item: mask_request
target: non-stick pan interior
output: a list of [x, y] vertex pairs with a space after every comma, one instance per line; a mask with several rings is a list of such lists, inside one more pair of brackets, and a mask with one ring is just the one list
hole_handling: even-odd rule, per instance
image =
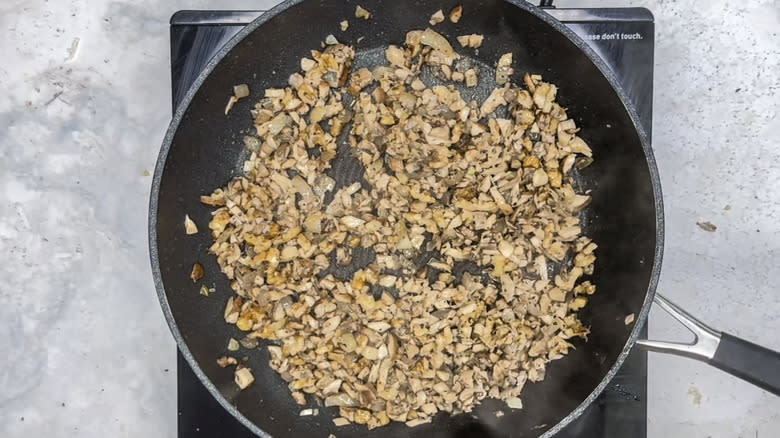
[[[550, 24], [521, 7], [497, 0], [466, 3], [460, 23], [440, 23], [435, 30], [449, 37], [473, 33], [484, 34], [485, 41], [478, 54], [458, 48], [459, 52], [482, 61], [487, 69], [506, 51], [514, 54], [517, 83], [525, 72], [541, 74], [559, 87], [559, 100], [582, 128], [580, 135], [593, 147], [595, 163], [579, 173], [578, 185], [593, 192], [593, 202], [584, 214], [585, 230], [599, 245], [595, 276], [598, 292], [580, 315], [592, 332], [587, 342], [575, 342], [576, 348], [566, 358], [550, 363], [545, 381], [527, 385], [522, 395], [525, 409], [515, 412], [495, 401], [487, 401], [471, 414], [454, 417], [440, 414], [432, 424], [410, 429], [399, 423], [368, 432], [361, 426], [335, 427], [330, 420], [338, 414], [335, 408], [321, 408], [319, 417], [299, 417], [300, 407], [294, 403], [283, 380], [268, 367], [266, 349], [245, 352], [257, 382], [240, 393], [233, 382], [232, 370], [218, 368], [215, 358], [227, 354], [227, 339], [242, 337], [235, 327], [225, 324], [222, 315], [225, 302], [232, 293], [213, 256], [206, 252], [212, 241], [207, 228], [211, 209], [199, 202], [199, 196], [224, 185], [240, 172], [246, 155], [241, 138], [252, 132], [249, 110], [265, 88], [284, 86], [290, 73], [299, 69], [299, 59], [318, 47], [326, 35], [333, 34], [342, 42], [352, 44], [364, 62], [378, 58], [379, 49], [391, 43], [402, 44], [406, 31], [428, 27], [429, 16], [440, 8], [447, 12], [460, 2], [404, 1], [384, 2], [375, 0], [358, 2], [374, 14], [370, 21], [354, 19], [355, 1], [311, 1], [295, 2], [263, 23], [238, 43], [210, 73], [188, 105], [170, 142], [159, 180], [156, 217], [152, 217], [160, 279], [174, 322], [195, 363], [218, 390], [256, 428], [276, 437], [321, 436], [424, 436], [429, 437], [482, 436], [534, 437], [543, 434], [574, 410], [605, 378], [629, 339], [633, 326], [623, 324], [627, 314], [640, 312], [651, 281], [656, 245], [656, 213], [652, 173], [641, 139], [629, 113], [608, 80], [580, 48]], [[203, 281], [217, 290], [209, 297], [201, 296], [188, 276], [194, 262], [202, 263], [206, 273]], [[249, 83], [251, 96], [238, 102], [227, 117], [223, 111], [234, 84]], [[196, 222], [202, 232], [189, 236], [184, 234], [183, 219], [186, 213]], [[359, 169], [344, 168], [345, 181], [359, 176]], [[349, 19], [349, 30], [340, 32], [338, 22]], [[506, 414], [499, 418], [494, 414], [499, 409]]]

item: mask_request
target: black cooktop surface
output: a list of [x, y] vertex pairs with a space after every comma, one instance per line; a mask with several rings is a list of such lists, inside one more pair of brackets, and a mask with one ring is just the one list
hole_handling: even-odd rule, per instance
[[[603, 8], [599, 9], [549, 9], [549, 13], [564, 23], [586, 40], [613, 69], [637, 110], [641, 122], [647, 133], [651, 134], [654, 37], [654, 23], [652, 14], [644, 8]], [[585, 437], [590, 438], [643, 438], [647, 436], [647, 357], [644, 351], [636, 349], [629, 355], [621, 369], [604, 392], [581, 416], [555, 436], [563, 438]], [[178, 105], [197, 76], [213, 54], [243, 27], [263, 12], [257, 11], [179, 11], [172, 17], [170, 31], [171, 47], [172, 95], [174, 108]], [[181, 354], [178, 354], [178, 437], [241, 438], [255, 436], [219, 405], [198, 379]]]

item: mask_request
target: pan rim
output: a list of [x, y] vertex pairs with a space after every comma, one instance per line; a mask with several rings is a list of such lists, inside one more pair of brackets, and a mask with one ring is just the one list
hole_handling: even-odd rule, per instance
[[[633, 328], [621, 352], [603, 379], [578, 406], [539, 437], [548, 438], [553, 436], [581, 415], [604, 390], [614, 377], [633, 348], [647, 320], [659, 280], [664, 246], [664, 216], [660, 177], [647, 133], [643, 129], [637, 113], [615, 75], [606, 63], [589, 45], [570, 29], [542, 9], [522, 0], [505, 0], [503, 1], [535, 16], [569, 39], [598, 69], [618, 96], [639, 137], [648, 167], [654, 199], [656, 236], [653, 265], [644, 301]], [[163, 285], [158, 253], [156, 222], [158, 209], [159, 191], [163, 172], [173, 140], [185, 113], [202, 85], [225, 56], [248, 35], [265, 23], [291, 7], [309, 0], [285, 0], [261, 15], [242, 29], [215, 53], [195, 80], [176, 109], [164, 137], [156, 163], [151, 188], [148, 221], [149, 250], [154, 284], [165, 318], [179, 350], [200, 381], [222, 407], [247, 428], [259, 437], [272, 438], [269, 434], [249, 419], [228, 401], [203, 371], [191, 352], [176, 323]]]

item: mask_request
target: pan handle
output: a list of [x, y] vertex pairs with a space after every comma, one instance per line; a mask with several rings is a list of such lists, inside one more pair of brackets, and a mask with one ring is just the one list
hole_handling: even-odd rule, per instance
[[726, 333], [718, 332], [700, 321], [661, 295], [656, 293], [654, 300], [658, 305], [681, 323], [693, 333], [695, 337], [694, 341], [688, 344], [647, 340], [637, 340], [638, 344], [647, 350], [678, 355], [695, 359], [702, 361], [762, 388], [780, 397], [780, 353], [752, 343]]

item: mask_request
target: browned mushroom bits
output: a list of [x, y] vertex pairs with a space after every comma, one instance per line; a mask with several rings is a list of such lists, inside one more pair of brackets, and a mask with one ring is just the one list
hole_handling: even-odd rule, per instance
[[[312, 396], [341, 409], [335, 424], [361, 423], [373, 428], [398, 420], [413, 426], [429, 421], [437, 412], [466, 413], [487, 396], [506, 400], [509, 408], [521, 409], [520, 394], [525, 382], [543, 380], [547, 362], [562, 358], [571, 347], [568, 339], [589, 333], [576, 316], [596, 287], [580, 277], [593, 273], [596, 244], [583, 235], [578, 216], [591, 197], [574, 189], [571, 174], [576, 161], [592, 157], [574, 122], [556, 102], [557, 88], [536, 75], [525, 75], [521, 85], [514, 84], [511, 53], [497, 59], [495, 75], [481, 74], [477, 67], [464, 68], [448, 39], [431, 29], [408, 32], [404, 45], [386, 47], [386, 64], [353, 70], [354, 49], [335, 42], [303, 59], [286, 88], [268, 89], [251, 112], [257, 135], [244, 139], [252, 154], [244, 166], [245, 174], [201, 200], [216, 208], [209, 226], [215, 241], [210, 249], [235, 292], [225, 309], [224, 319], [245, 333], [241, 346], [257, 347], [259, 339], [269, 340], [270, 364], [288, 384], [293, 398], [302, 405]], [[339, 138], [348, 142], [350, 154], [364, 166], [364, 181], [338, 188], [328, 172], [337, 154]], [[330, 274], [331, 264], [349, 265], [356, 250], [371, 251], [372, 261], [345, 279]], [[492, 92], [483, 102], [465, 101], [457, 87], [475, 87], [478, 81], [491, 81]], [[484, 44], [481, 35], [467, 35], [457, 39], [466, 51]], [[253, 383], [250, 369], [238, 365], [236, 381], [243, 388]], [[428, 68], [443, 84], [428, 84], [421, 73]], [[221, 358], [224, 367], [238, 364], [231, 358]], [[317, 415], [317, 409], [304, 409], [305, 415]], [[438, 12], [431, 21], [444, 21]]]

